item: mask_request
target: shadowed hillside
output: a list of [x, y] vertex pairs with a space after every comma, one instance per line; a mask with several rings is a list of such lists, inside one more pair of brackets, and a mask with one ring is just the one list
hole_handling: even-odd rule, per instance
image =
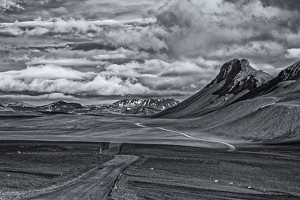
[[184, 130], [203, 131], [211, 133], [215, 135], [221, 135], [226, 137], [270, 141], [274, 142], [279, 141], [285, 141], [289, 140], [296, 141], [300, 140], [300, 89], [299, 70], [300, 68], [299, 61], [279, 73], [277, 77], [262, 85], [254, 89], [235, 101], [219, 109], [199, 117], [184, 121], [175, 125], [176, 129]]
[[242, 96], [251, 90], [260, 86], [270, 80], [272, 77], [268, 74], [262, 71], [258, 71], [251, 67], [248, 61], [244, 59], [241, 60], [237, 59], [233, 59], [222, 66], [219, 73], [215, 79], [203, 89], [191, 97], [180, 103], [176, 106], [166, 110], [154, 116], [154, 117], [173, 118], [183, 118], [196, 117], [212, 112], [225, 106], [229, 104]]

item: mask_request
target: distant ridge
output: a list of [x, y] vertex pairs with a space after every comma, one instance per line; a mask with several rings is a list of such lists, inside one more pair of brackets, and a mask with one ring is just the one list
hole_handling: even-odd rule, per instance
[[155, 115], [153, 117], [178, 118], [183, 118], [196, 117], [211, 112], [224, 106], [234, 101], [248, 92], [262, 85], [272, 79], [272, 76], [260, 70], [253, 69], [248, 61], [244, 59], [234, 59], [227, 62], [221, 66], [219, 74], [209, 84], [196, 94], [180, 103], [176, 106]]
[[177, 102], [176, 100], [171, 98], [163, 99], [143, 98], [139, 99], [125, 99], [115, 102], [107, 108], [112, 109], [122, 113], [133, 114], [140, 114], [147, 115], [159, 112], [166, 109], [174, 106], [178, 104], [178, 100]]
[[84, 106], [78, 103], [72, 103], [61, 101], [53, 102], [49, 104], [35, 107], [21, 102], [13, 101], [8, 99], [2, 102], [6, 103], [4, 105], [0, 104], [0, 111], [5, 111], [9, 109], [16, 112], [40, 112], [50, 114], [71, 114], [82, 113], [105, 112], [110, 112], [127, 114], [150, 115], [161, 111], [167, 108], [169, 108], [178, 104], [178, 101], [172, 98], [163, 99], [143, 98], [139, 99], [125, 99], [117, 101], [109, 105], [88, 105]]
[[69, 103], [62, 101], [58, 101], [50, 104], [37, 107], [35, 109], [40, 112], [58, 113], [74, 113], [78, 110], [84, 109], [84, 106], [80, 105], [82, 104], [74, 103]]

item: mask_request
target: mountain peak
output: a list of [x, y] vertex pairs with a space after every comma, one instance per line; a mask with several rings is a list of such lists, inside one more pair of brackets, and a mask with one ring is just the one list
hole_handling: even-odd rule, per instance
[[223, 64], [218, 75], [207, 87], [208, 88], [220, 83], [223, 83], [221, 88], [212, 94], [223, 96], [231, 93], [236, 94], [244, 90], [250, 90], [257, 87], [270, 80], [272, 77], [268, 74], [260, 70], [257, 70], [252, 67], [251, 66], [248, 60], [244, 59], [233, 59]]
[[231, 78], [235, 76], [241, 71], [250, 72], [256, 71], [255, 69], [251, 67], [248, 60], [244, 59], [233, 59], [223, 64], [218, 75], [217, 76], [213, 81], [214, 83], [218, 83], [224, 80], [224, 79]]
[[265, 95], [275, 90], [276, 90], [281, 87], [278, 87], [278, 84], [285, 81], [295, 80], [299, 80], [300, 78], [300, 61], [299, 61], [282, 70], [277, 77], [273, 78], [273, 79], [249, 92], [238, 99], [235, 101], [242, 101], [248, 99], [250, 99], [256, 97], [260, 95]]
[[224, 106], [229, 104], [237, 99], [241, 96], [249, 91], [254, 89], [260, 86], [271, 79], [272, 79], [272, 76], [260, 70], [257, 70], [251, 67], [248, 60], [244, 59], [234, 59], [227, 62], [221, 66], [220, 71], [216, 78], [210, 82], [207, 86], [194, 95], [175, 106], [171, 108], [167, 109], [156, 115], [153, 117], [162, 117], [160, 116], [175, 118], [194, 117], [201, 116], [208, 113], [212, 112]]

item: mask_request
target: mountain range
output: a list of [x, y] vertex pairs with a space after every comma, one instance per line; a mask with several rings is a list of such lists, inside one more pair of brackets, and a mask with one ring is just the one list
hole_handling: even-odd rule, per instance
[[51, 114], [65, 114], [86, 113], [98, 111], [103, 112], [113, 112], [127, 114], [150, 115], [161, 111], [167, 108], [177, 105], [178, 101], [170, 98], [166, 99], [140, 98], [142, 99], [124, 99], [113, 103], [109, 105], [90, 105], [84, 106], [78, 103], [71, 103], [63, 101], [59, 101], [51, 103], [46, 105], [38, 106], [33, 106], [25, 103], [7, 99], [0, 101], [0, 111], [38, 112], [46, 113]]

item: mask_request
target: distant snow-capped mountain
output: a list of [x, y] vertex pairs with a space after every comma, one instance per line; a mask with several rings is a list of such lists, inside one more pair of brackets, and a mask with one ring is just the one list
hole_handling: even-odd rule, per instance
[[141, 99], [125, 99], [115, 102], [109, 106], [109, 108], [122, 113], [135, 114], [144, 114], [146, 115], [156, 113], [168, 108], [172, 107], [178, 104], [178, 103], [179, 102], [174, 99], [170, 98], [164, 99], [160, 99], [145, 98]]
[[8, 109], [12, 111], [40, 112], [44, 113], [59, 114], [84, 113], [95, 112], [116, 112], [130, 114], [140, 114], [147, 115], [156, 113], [161, 111], [167, 108], [177, 105], [178, 101], [171, 99], [156, 99], [148, 98], [150, 99], [143, 98], [145, 99], [125, 99], [121, 100], [109, 105], [90, 105], [84, 106], [78, 103], [70, 103], [63, 101], [59, 101], [55, 102], [45, 105], [35, 107], [25, 103], [21, 102], [6, 100], [4, 105], [0, 104], [1, 111], [5, 111]]

